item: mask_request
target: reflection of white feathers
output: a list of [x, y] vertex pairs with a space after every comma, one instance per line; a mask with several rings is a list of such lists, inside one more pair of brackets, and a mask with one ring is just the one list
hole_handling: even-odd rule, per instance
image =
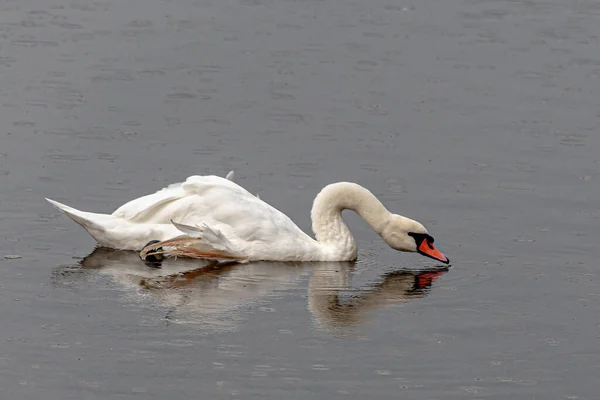
[[[359, 290], [351, 290], [353, 263], [339, 262], [299, 263], [258, 262], [247, 264], [217, 265], [208, 261], [181, 259], [169, 259], [163, 263], [161, 268], [149, 268], [142, 263], [136, 253], [98, 248], [81, 262], [81, 269], [74, 277], [81, 276], [81, 271], [90, 270], [109, 276], [116, 282], [124, 286], [126, 297], [139, 296], [138, 301], [152, 300], [163, 307], [170, 309], [170, 319], [175, 322], [195, 325], [201, 330], [209, 332], [238, 329], [240, 323], [260, 306], [277, 307], [273, 301], [286, 291], [297, 287], [312, 273], [308, 286], [308, 308], [314, 319], [315, 326], [331, 335], [345, 335], [354, 327], [366, 321], [370, 311], [392, 303], [400, 303], [423, 296], [423, 292], [413, 291], [418, 272], [405, 272], [385, 277], [383, 281], [370, 288]], [[340, 293], [352, 291], [351, 304], [341, 304]], [[69, 274], [55, 274], [56, 279], [69, 279]], [[305, 296], [300, 296], [302, 302]]]
[[[100, 273], [110, 276], [118, 283], [127, 287], [128, 298], [135, 293], [140, 296], [140, 301], [147, 301], [148, 295], [160, 305], [173, 311], [169, 318], [174, 322], [193, 325], [206, 332], [214, 332], [236, 330], [239, 324], [248, 317], [249, 310], [256, 311], [255, 307], [268, 303], [270, 297], [280, 296], [281, 292], [295, 287], [303, 276], [307, 276], [310, 272], [312, 264], [263, 263], [216, 265], [207, 261], [184, 259], [169, 259], [162, 263], [161, 268], [147, 268], [135, 252], [99, 248], [82, 261], [82, 267], [95, 269]], [[139, 288], [136, 292], [131, 291], [132, 286]]]

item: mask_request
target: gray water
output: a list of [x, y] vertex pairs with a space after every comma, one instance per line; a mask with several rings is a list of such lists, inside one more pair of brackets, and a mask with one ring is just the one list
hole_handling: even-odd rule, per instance
[[[0, 3], [0, 222], [0, 386], [6, 399], [461, 399], [597, 399], [600, 388], [600, 292], [598, 284], [600, 117], [600, 4], [590, 0], [533, 1], [171, 0], [117, 1], [13, 0]], [[134, 253], [94, 250], [95, 242], [78, 226], [43, 201], [46, 196], [84, 210], [110, 213], [123, 203], [195, 174], [225, 174], [233, 168], [238, 182], [290, 216], [307, 233], [312, 199], [326, 183], [343, 180], [358, 182], [374, 192], [390, 210], [423, 221], [453, 265], [447, 272], [419, 275], [438, 266], [431, 259], [393, 251], [354, 214], [344, 215], [360, 245], [357, 264], [261, 264], [216, 268], [179, 260], [165, 263], [162, 269], [147, 268]]]

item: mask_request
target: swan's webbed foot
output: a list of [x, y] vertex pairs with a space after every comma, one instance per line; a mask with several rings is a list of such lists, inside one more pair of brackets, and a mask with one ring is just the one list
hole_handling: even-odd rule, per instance
[[[164, 257], [162, 252], [163, 250], [162, 246], [157, 248], [152, 250], [147, 251], [145, 258], [143, 260], [146, 265], [153, 268], [160, 268]], [[152, 240], [146, 244], [144, 248], [153, 244], [161, 242], [158, 240]]]

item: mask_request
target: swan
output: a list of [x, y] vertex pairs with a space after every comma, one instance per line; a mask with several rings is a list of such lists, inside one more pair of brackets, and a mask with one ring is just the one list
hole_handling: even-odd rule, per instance
[[391, 212], [367, 189], [353, 182], [337, 182], [325, 186], [314, 199], [311, 214], [314, 239], [301, 230], [290, 218], [233, 181], [233, 173], [224, 178], [213, 175], [197, 175], [188, 177], [185, 182], [172, 184], [154, 193], [133, 200], [121, 206], [110, 215], [80, 211], [51, 199], [45, 199], [80, 225], [102, 246], [115, 249], [140, 251], [141, 258], [165, 254], [177, 257], [237, 261], [353, 261], [357, 259], [357, 246], [352, 234], [342, 218], [342, 211], [348, 209], [358, 213], [390, 247], [401, 252], [415, 252], [448, 265], [449, 259], [433, 245], [434, 239], [422, 224], [412, 219]]

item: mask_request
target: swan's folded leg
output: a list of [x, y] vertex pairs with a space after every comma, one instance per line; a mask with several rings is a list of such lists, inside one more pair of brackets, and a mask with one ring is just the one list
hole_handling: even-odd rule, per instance
[[[231, 243], [220, 231], [212, 229], [206, 225], [202, 228], [194, 227], [176, 223], [171, 221], [179, 230], [186, 234], [181, 236], [159, 242], [153, 243], [144, 247], [140, 253], [140, 258], [145, 259], [151, 250], [153, 255], [164, 254], [177, 257], [183, 257], [201, 259], [230, 260], [244, 261], [249, 257], [234, 250]], [[161, 247], [163, 251], [152, 251]]]

